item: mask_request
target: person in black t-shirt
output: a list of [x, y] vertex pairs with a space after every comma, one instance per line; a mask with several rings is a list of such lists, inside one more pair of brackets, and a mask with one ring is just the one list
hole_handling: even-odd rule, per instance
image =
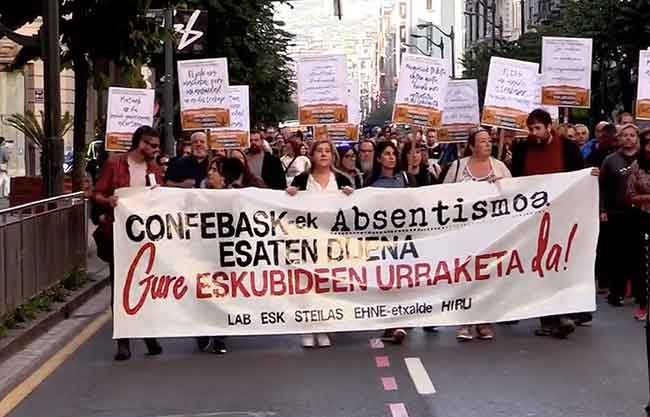
[[191, 138], [191, 155], [182, 157], [171, 162], [166, 174], [166, 185], [171, 187], [186, 188], [199, 188], [201, 183], [207, 176], [209, 160], [208, 153], [207, 135], [202, 132], [195, 132]]

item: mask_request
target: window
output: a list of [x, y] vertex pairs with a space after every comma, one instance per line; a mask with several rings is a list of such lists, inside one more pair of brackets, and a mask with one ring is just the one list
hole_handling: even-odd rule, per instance
[[426, 9], [430, 11], [431, 9], [432, 11], [433, 5], [433, 0], [426, 0]]
[[406, 27], [404, 26], [400, 26], [400, 39], [401, 43], [405, 43], [406, 41]]
[[406, 19], [407, 17], [407, 7], [406, 3], [400, 3], [400, 16], [402, 19]]

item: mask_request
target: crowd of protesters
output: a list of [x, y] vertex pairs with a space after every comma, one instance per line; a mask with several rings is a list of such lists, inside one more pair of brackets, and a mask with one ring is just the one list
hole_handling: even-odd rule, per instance
[[[626, 297], [633, 295], [639, 307], [633, 318], [645, 321], [647, 297], [641, 265], [644, 245], [642, 231], [647, 229], [646, 213], [650, 213], [650, 129], [640, 131], [630, 113], [620, 114], [616, 124], [604, 121], [597, 124], [592, 139], [587, 125], [554, 124], [546, 111], [537, 109], [527, 117], [528, 137], [507, 138], [500, 145], [497, 129], [478, 128], [471, 131], [466, 143], [440, 143], [437, 130], [405, 132], [391, 126], [377, 128], [357, 141], [336, 145], [327, 140], [318, 140], [299, 132], [277, 131], [273, 129], [252, 132], [248, 150], [210, 150], [206, 134], [194, 132], [189, 142], [180, 142], [175, 159], [160, 154], [160, 135], [154, 128], [142, 127], [134, 133], [130, 152], [111, 157], [104, 165], [93, 192], [94, 220], [99, 225], [95, 234], [99, 256], [110, 264], [111, 279], [114, 273], [112, 234], [112, 209], [119, 203], [114, 193], [117, 188], [158, 184], [171, 187], [218, 189], [255, 187], [286, 191], [291, 196], [304, 192], [340, 191], [348, 195], [363, 187], [392, 188], [419, 187], [447, 183], [474, 181], [494, 182], [505, 178], [575, 171], [587, 167], [593, 167], [592, 175], [599, 175], [601, 226], [595, 267], [599, 294], [605, 295], [612, 306], [622, 306]], [[566, 338], [578, 326], [591, 324], [590, 312], [563, 316], [542, 317], [536, 335]], [[495, 338], [492, 324], [485, 323], [472, 327], [462, 326], [455, 332], [459, 341]], [[220, 354], [227, 352], [224, 337], [206, 335], [196, 340], [200, 350]], [[328, 334], [306, 334], [301, 337], [303, 347], [332, 346]], [[407, 335], [407, 328], [387, 329], [383, 335], [383, 341], [401, 344]], [[118, 340], [117, 360], [125, 360], [131, 357], [129, 340]], [[145, 339], [149, 354], [161, 354], [162, 348], [155, 339]], [[425, 331], [436, 332], [435, 327], [426, 327]]]

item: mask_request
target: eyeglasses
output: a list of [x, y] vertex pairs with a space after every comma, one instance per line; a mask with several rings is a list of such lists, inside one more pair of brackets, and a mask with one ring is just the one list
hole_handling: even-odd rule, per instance
[[159, 143], [153, 143], [149, 141], [145, 140], [144, 141], [145, 145], [146, 144], [153, 149], [157, 149], [161, 146], [160, 145]]
[[352, 159], [356, 159], [356, 155], [352, 154], [347, 154], [343, 156], [345, 157], [343, 158]]

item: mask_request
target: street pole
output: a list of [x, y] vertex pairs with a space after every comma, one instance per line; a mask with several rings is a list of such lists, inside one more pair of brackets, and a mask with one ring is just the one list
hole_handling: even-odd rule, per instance
[[454, 27], [453, 24], [450, 28], [450, 32], [451, 50], [451, 54], [452, 68], [451, 66], [452, 72], [452, 78], [456, 79], [455, 66], [455, 36]]
[[173, 40], [171, 36], [173, 30], [174, 8], [168, 7], [165, 11], [165, 29], [168, 35], [164, 43], [164, 66], [165, 72], [163, 88], [163, 104], [162, 108], [163, 112], [162, 116], [163, 124], [164, 148], [165, 152], [170, 156], [175, 156], [176, 150], [173, 127], [174, 119], [174, 107], [173, 103], [174, 95], [174, 49]]
[[496, 0], [492, 0], [491, 6], [492, 20], [492, 47], [496, 49]]
[[526, 23], [525, 12], [525, 0], [520, 0], [521, 23], [522, 27], [521, 30], [521, 34], [522, 36], [525, 35], [526, 30], [525, 27]]
[[47, 197], [51, 197], [62, 194], [64, 190], [63, 183], [63, 167], [64, 151], [63, 140], [60, 136], [61, 110], [60, 87], [60, 58], [59, 23], [59, 0], [43, 0], [42, 56], [44, 61], [44, 132], [46, 137], [43, 152], [46, 159], [43, 175], [45, 192]]

